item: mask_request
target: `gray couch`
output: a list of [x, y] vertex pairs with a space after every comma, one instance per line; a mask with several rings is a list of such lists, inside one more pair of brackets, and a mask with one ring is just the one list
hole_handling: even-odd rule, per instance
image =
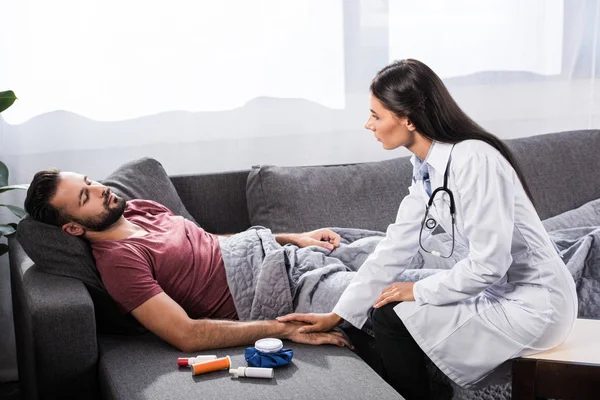
[[[295, 351], [293, 365], [276, 371], [275, 380], [232, 380], [225, 371], [192, 378], [190, 371], [177, 368], [175, 359], [184, 355], [150, 333], [135, 335], [110, 335], [99, 329], [94, 303], [85, 285], [77, 280], [48, 273], [27, 256], [16, 237], [9, 239], [11, 277], [21, 393], [23, 399], [101, 398], [106, 399], [236, 398], [253, 399], [367, 399], [401, 399], [381, 378], [350, 350], [327, 346], [317, 347], [289, 344]], [[353, 227], [383, 231], [394, 219], [398, 204], [407, 191], [412, 170], [407, 157], [382, 162], [340, 166], [288, 167], [262, 166], [245, 171], [171, 177], [171, 181], [188, 211], [204, 229], [214, 233], [235, 233], [256, 225], [268, 226], [275, 231], [304, 231], [325, 226]], [[510, 145], [521, 164], [535, 199], [540, 218], [544, 219], [578, 207], [600, 197], [600, 130], [588, 130], [542, 135], [510, 141]], [[245, 365], [241, 347], [210, 352], [219, 355], [231, 355], [235, 367]], [[494, 389], [485, 393], [486, 398], [494, 398]]]

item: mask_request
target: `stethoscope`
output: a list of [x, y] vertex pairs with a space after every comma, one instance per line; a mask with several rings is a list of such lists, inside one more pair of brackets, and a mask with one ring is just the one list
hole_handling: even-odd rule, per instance
[[[444, 174], [444, 180], [443, 187], [438, 187], [431, 195], [427, 204], [424, 217], [421, 222], [421, 228], [419, 234], [419, 245], [422, 250], [437, 257], [446, 258], [450, 258], [453, 253], [455, 242], [455, 204], [452, 191], [448, 187], [447, 183], [448, 183], [449, 170], [451, 159], [451, 155], [454, 148], [453, 144]], [[449, 255], [445, 256], [438, 251], [429, 251], [423, 247], [421, 239], [423, 231], [425, 227], [431, 231], [436, 227], [437, 223], [435, 219], [429, 216], [429, 210], [433, 203], [436, 195], [441, 192], [444, 192], [448, 194], [450, 201], [450, 212], [452, 220], [452, 247]]]

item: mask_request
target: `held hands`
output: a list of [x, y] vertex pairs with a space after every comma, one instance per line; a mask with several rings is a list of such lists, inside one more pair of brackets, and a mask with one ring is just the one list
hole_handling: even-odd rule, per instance
[[288, 315], [276, 318], [278, 322], [285, 323], [290, 329], [287, 334], [287, 338], [298, 343], [315, 344], [334, 344], [341, 347], [346, 346], [353, 349], [353, 347], [343, 335], [341, 332], [329, 332], [340, 323], [342, 319], [338, 315], [333, 313], [325, 314], [306, 314], [294, 313]]
[[335, 248], [339, 247], [340, 243], [340, 235], [336, 234], [336, 233], [329, 229], [324, 228], [304, 233], [298, 234], [294, 243], [299, 247], [317, 246], [326, 248], [330, 250], [334, 250]]
[[327, 332], [299, 333], [299, 328], [304, 324], [296, 322], [285, 322], [287, 332], [285, 338], [293, 341], [297, 343], [316, 345], [327, 344], [332, 344], [341, 347], [347, 346], [352, 349], [353, 347], [342, 333], [337, 331]]
[[275, 318], [280, 322], [293, 322], [296, 324], [298, 333], [327, 332], [338, 326], [343, 319], [334, 313], [323, 314], [313, 313], [307, 314], [295, 313]]
[[391, 302], [410, 301], [414, 301], [415, 299], [413, 293], [414, 282], [397, 282], [384, 289], [379, 298], [376, 301], [373, 307], [375, 308], [379, 308]]

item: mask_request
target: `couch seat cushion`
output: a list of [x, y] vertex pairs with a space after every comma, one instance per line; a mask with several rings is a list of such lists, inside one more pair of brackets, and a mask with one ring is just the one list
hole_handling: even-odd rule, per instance
[[283, 346], [294, 349], [294, 357], [291, 365], [275, 369], [275, 379], [234, 378], [225, 370], [192, 377], [190, 368], [177, 368], [177, 358], [202, 354], [214, 354], [220, 357], [229, 355], [234, 368], [247, 365], [244, 359], [244, 347], [208, 351], [195, 354], [181, 353], [152, 334], [148, 333], [137, 337], [122, 337], [103, 335], [99, 336], [99, 375], [103, 399], [147, 400], [190, 399], [218, 400], [231, 399], [257, 400], [308, 399], [341, 399], [345, 400], [384, 399], [403, 399], [400, 395], [349, 349], [332, 346], [312, 346], [286, 342]]

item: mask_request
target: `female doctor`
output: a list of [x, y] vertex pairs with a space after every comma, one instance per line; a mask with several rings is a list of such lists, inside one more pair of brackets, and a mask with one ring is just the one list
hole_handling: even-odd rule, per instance
[[[370, 116], [365, 126], [388, 151], [403, 146], [413, 153], [414, 174], [408, 195], [401, 202], [395, 223], [389, 226], [385, 237], [361, 267], [330, 314], [292, 314], [279, 318], [280, 321], [301, 321], [307, 323], [300, 330], [304, 332], [330, 331], [344, 319], [359, 329], [365, 323], [370, 308], [374, 306], [373, 321], [376, 346], [383, 362], [386, 381], [408, 400], [429, 398], [429, 387], [423, 354], [427, 355], [450, 379], [466, 389], [484, 386], [491, 372], [507, 360], [552, 348], [565, 340], [571, 329], [577, 314], [577, 301], [574, 281], [542, 225], [531, 200], [531, 196], [516, 161], [504, 143], [474, 122], [459, 108], [438, 76], [421, 61], [406, 59], [387, 66], [376, 75], [370, 87]], [[468, 255], [449, 269], [438, 272], [415, 283], [397, 281], [420, 248], [438, 257], [450, 258], [456, 242], [468, 248]], [[453, 238], [447, 248], [428, 249], [427, 236], [438, 224]]]

